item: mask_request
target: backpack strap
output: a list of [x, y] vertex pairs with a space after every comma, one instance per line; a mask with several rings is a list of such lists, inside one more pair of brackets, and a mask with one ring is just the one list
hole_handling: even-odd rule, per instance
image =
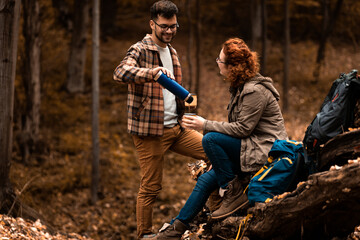
[[[235, 240], [242, 240], [246, 230], [248, 222], [250, 222], [252, 215], [253, 214], [248, 214], [245, 218], [240, 221], [240, 223], [237, 235]], [[243, 229], [243, 231], [241, 230]], [[242, 231], [242, 233], [240, 232]], [[241, 233], [241, 236], [240, 234]]]

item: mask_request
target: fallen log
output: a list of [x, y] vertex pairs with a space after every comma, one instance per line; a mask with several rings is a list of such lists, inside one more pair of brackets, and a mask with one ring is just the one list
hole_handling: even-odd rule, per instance
[[347, 132], [338, 135], [328, 141], [324, 146], [321, 151], [319, 164], [318, 168], [321, 170], [329, 170], [330, 166], [335, 164], [342, 165], [347, 162], [348, 159], [354, 159], [360, 156], [360, 129]]
[[333, 170], [311, 175], [308, 180], [287, 196], [281, 199], [276, 199], [269, 203], [265, 204], [258, 204], [247, 212], [253, 216], [249, 223], [246, 234], [250, 239], [294, 239], [298, 238], [305, 239], [320, 239], [329, 238], [337, 236], [347, 236], [360, 222], [360, 162], [347, 165], [338, 170]]
[[[352, 164], [348, 164], [336, 170], [332, 170], [311, 175], [307, 181], [302, 183], [293, 192], [284, 194], [282, 198], [275, 197], [274, 200], [268, 203], [258, 203], [247, 211], [251, 216], [244, 231], [245, 236], [251, 240], [256, 239], [330, 239], [334, 237], [347, 237], [360, 223], [360, 162], [359, 160]], [[226, 239], [235, 238], [241, 221], [245, 218], [246, 214], [244, 216], [232, 217], [211, 224], [212, 236], [216, 239]]]

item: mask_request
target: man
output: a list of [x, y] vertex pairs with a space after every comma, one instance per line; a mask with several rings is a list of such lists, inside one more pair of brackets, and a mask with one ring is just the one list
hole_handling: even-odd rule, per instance
[[160, 70], [180, 84], [182, 80], [181, 69], [177, 53], [170, 44], [176, 34], [178, 26], [177, 17], [178, 10], [176, 5], [170, 1], [162, 0], [153, 4], [150, 10], [151, 16], [150, 25], [152, 33], [145, 36], [143, 40], [131, 46], [126, 55], [114, 72], [114, 80], [128, 85], [128, 131], [131, 135], [138, 154], [141, 173], [141, 180], [137, 200], [136, 214], [137, 220], [137, 233], [139, 239], [156, 239], [156, 234], [152, 234], [152, 215], [153, 205], [162, 187], [162, 180], [164, 153], [169, 149], [180, 154], [198, 159], [205, 159], [205, 154], [202, 147], [202, 135], [194, 130], [183, 129], [179, 123], [184, 111], [184, 102], [157, 83], [154, 78]]

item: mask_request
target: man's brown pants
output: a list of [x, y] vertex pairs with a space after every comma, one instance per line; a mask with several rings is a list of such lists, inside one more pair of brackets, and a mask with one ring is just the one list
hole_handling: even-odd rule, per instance
[[172, 128], [164, 128], [164, 135], [160, 137], [145, 137], [133, 135], [133, 141], [137, 150], [139, 163], [141, 172], [141, 177], [140, 186], [137, 199], [136, 213], [137, 221], [137, 233], [139, 238], [144, 235], [152, 233], [152, 219], [153, 205], [157, 196], [162, 188], [162, 182], [164, 158], [164, 154], [168, 150], [197, 159], [206, 159], [205, 153], [202, 147], [202, 134], [194, 130], [185, 129], [181, 130], [179, 125]]

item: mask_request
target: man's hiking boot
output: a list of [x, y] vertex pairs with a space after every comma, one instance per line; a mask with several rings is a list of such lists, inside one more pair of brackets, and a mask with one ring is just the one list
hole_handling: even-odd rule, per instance
[[168, 226], [168, 227], [163, 230], [160, 230], [160, 231], [157, 236], [157, 240], [180, 240], [183, 234], [188, 228], [185, 224], [180, 221], [181, 220], [176, 219], [173, 223], [173, 224]]
[[218, 219], [226, 217], [242, 208], [247, 207], [249, 202], [247, 196], [244, 192], [243, 194], [243, 189], [240, 182], [239, 181], [237, 175], [233, 180], [229, 182], [226, 191], [225, 190], [223, 201], [221, 206], [218, 210], [214, 211], [211, 215], [212, 219]]

